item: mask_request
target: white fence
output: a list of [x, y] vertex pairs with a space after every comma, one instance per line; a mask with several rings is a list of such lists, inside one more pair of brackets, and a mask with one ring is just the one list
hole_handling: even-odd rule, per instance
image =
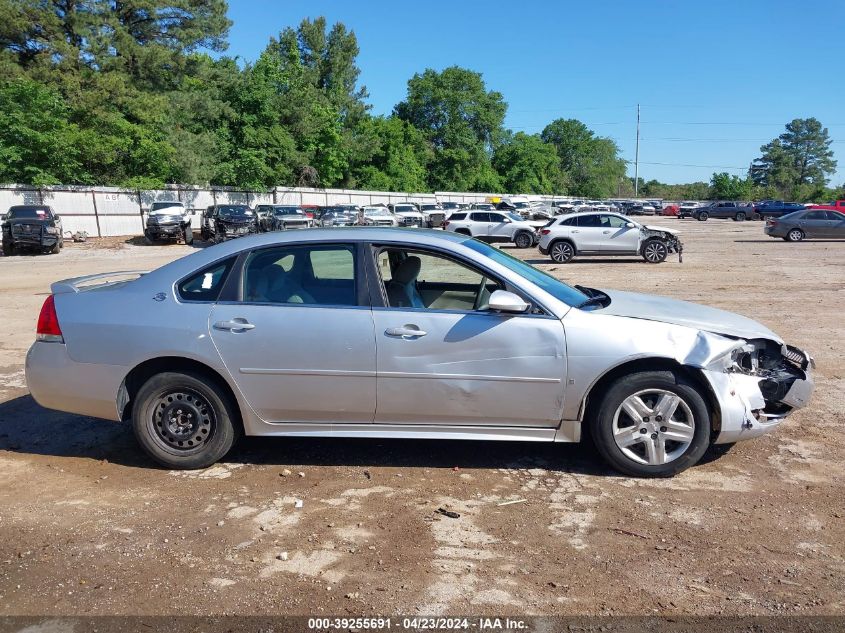
[[278, 187], [270, 191], [249, 191], [230, 188], [207, 188], [173, 185], [161, 190], [131, 190], [109, 187], [61, 186], [37, 188], [24, 185], [1, 185], [0, 190], [0, 215], [12, 205], [27, 204], [43, 204], [51, 206], [61, 217], [64, 231], [85, 231], [92, 236], [134, 235], [142, 233], [145, 219], [144, 215], [153, 201], [179, 200], [194, 212], [192, 223], [195, 228], [199, 229], [200, 211], [213, 204], [246, 204], [252, 206], [262, 203], [317, 205], [321, 206], [347, 203], [365, 205], [406, 201], [423, 202], [447, 201], [466, 202], [480, 202], [492, 196], [505, 196], [505, 194], [446, 192], [426, 193], [385, 192], [329, 189], [289, 188]]

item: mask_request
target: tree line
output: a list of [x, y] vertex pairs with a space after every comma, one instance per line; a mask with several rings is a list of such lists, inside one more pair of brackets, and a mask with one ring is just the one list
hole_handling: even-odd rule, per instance
[[[103, 184], [152, 189], [170, 182], [258, 189], [281, 185], [421, 192], [436, 190], [566, 194], [589, 198], [631, 196], [634, 188], [617, 144], [574, 119], [554, 119], [539, 134], [515, 133], [504, 126], [507, 106], [501, 93], [487, 88], [481, 74], [461, 67], [422, 71], [408, 80], [406, 98], [387, 116], [373, 116], [356, 61], [359, 51], [356, 35], [341, 22], [330, 26], [324, 18], [306, 19], [272, 37], [256, 60], [245, 63], [223, 54], [230, 25], [225, 0], [0, 0], [0, 182], [32, 184]], [[793, 132], [802, 138], [775, 138], [741, 184], [753, 191], [798, 191], [801, 196], [817, 195], [836, 166], [822, 138], [822, 158], [793, 155], [808, 133], [827, 138], [827, 130], [812, 118]], [[701, 198], [722, 192], [722, 175], [716, 174], [710, 184], [666, 185], [653, 181], [640, 183], [642, 195]], [[680, 187], [702, 195], [663, 195]], [[732, 177], [727, 177], [727, 186], [738, 187]]]

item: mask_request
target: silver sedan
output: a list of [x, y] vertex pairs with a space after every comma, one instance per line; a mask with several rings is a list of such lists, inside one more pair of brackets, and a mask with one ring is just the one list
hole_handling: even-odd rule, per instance
[[570, 286], [484, 243], [451, 232], [353, 228], [261, 234], [207, 248], [151, 272], [96, 275], [56, 282], [43, 307], [26, 364], [27, 383], [35, 399], [45, 407], [132, 424], [139, 443], [155, 459], [171, 468], [202, 468], [224, 457], [240, 435], [418, 438], [579, 442], [586, 427], [602, 456], [618, 471], [637, 476], [671, 476], [696, 463], [712, 443], [732, 443], [772, 431], [792, 410], [805, 406], [812, 392], [812, 359], [752, 319], [699, 305], [627, 292]]

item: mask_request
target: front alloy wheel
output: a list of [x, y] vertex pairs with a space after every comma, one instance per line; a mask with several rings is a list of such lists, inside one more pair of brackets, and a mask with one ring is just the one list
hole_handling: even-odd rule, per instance
[[640, 391], [628, 397], [620, 404], [615, 413], [612, 426], [614, 441], [623, 454], [633, 461], [641, 464], [660, 465], [670, 463], [682, 455], [689, 447], [694, 437], [695, 421], [689, 406], [677, 394], [661, 389]]
[[644, 245], [642, 255], [645, 260], [650, 263], [660, 263], [666, 260], [668, 253], [668, 249], [665, 243], [659, 240], [656, 239], [650, 240]]
[[521, 232], [514, 237], [514, 242], [517, 248], [523, 249], [528, 248], [532, 245], [533, 241], [532, 237], [529, 233], [525, 232]]
[[609, 385], [599, 397], [589, 414], [590, 433], [598, 452], [614, 469], [629, 475], [643, 477], [666, 477], [675, 475], [698, 462], [706, 451], [710, 443], [711, 426], [709, 409], [703, 397], [701, 388], [682, 373], [670, 370], [666, 371], [641, 371], [622, 376]]

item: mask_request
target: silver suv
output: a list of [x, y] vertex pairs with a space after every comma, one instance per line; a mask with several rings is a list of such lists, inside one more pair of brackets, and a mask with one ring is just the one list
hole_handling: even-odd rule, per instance
[[566, 215], [549, 223], [540, 230], [539, 250], [543, 255], [548, 255], [557, 263], [569, 263], [575, 256], [588, 255], [615, 256], [642, 256], [648, 263], [662, 263], [671, 252], [682, 253], [682, 244], [675, 230], [657, 226], [642, 225], [628, 217], [612, 213], [587, 212]]

